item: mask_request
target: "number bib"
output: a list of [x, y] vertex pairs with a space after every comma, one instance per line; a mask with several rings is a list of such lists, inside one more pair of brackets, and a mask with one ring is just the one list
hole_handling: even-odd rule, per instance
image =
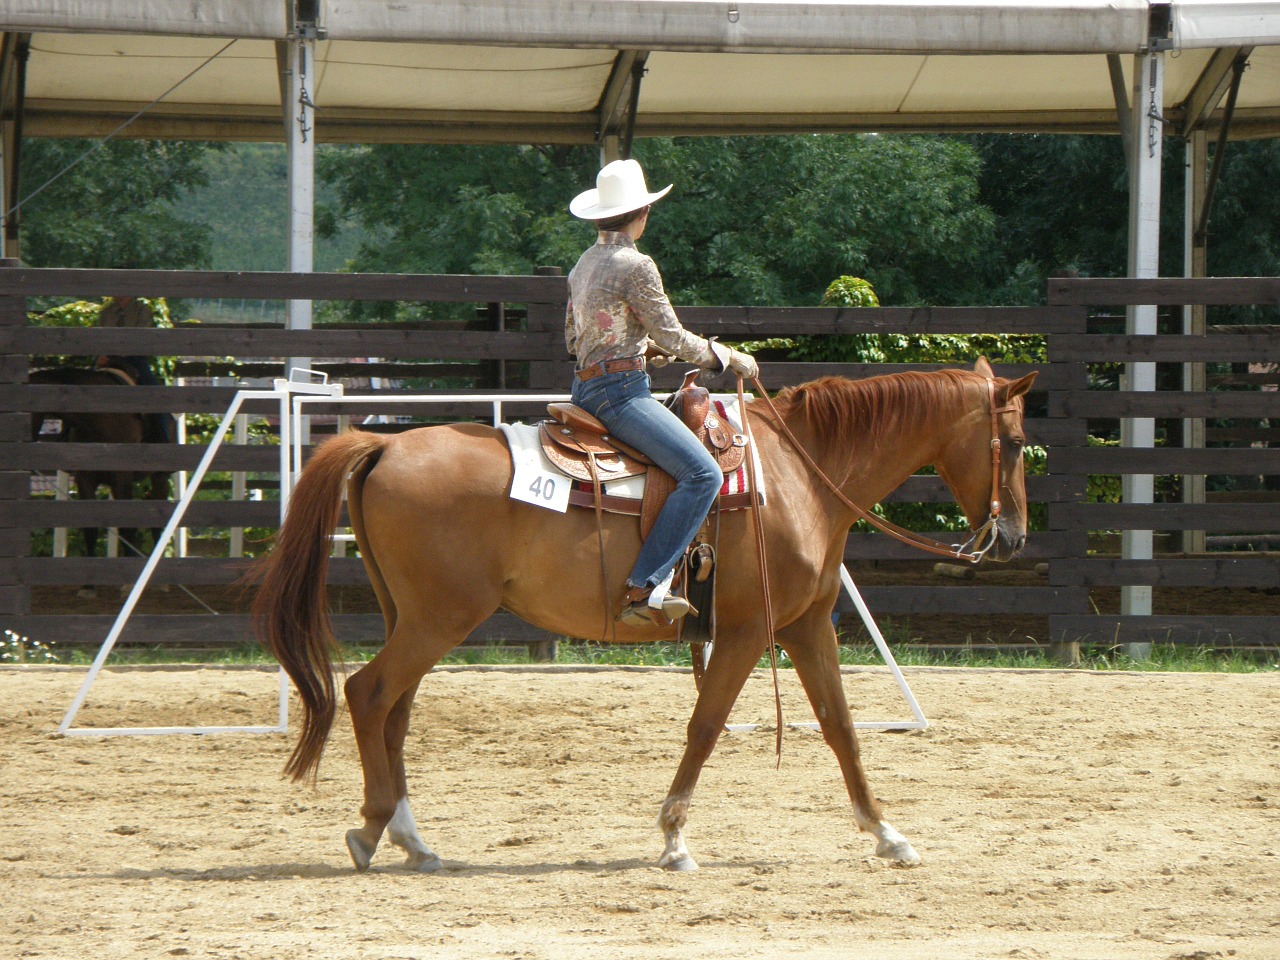
[[514, 463], [513, 478], [510, 494], [511, 498], [561, 512], [568, 510], [571, 479], [541, 463], [522, 460]]

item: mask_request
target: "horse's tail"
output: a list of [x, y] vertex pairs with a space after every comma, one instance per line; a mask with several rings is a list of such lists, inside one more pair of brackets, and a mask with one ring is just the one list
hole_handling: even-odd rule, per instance
[[331, 656], [336, 646], [328, 614], [326, 581], [332, 533], [340, 517], [342, 488], [352, 470], [366, 460], [377, 460], [388, 440], [373, 433], [347, 432], [324, 443], [301, 472], [273, 550], [257, 563], [248, 578], [259, 585], [252, 607], [255, 630], [261, 643], [276, 657], [297, 688], [305, 712], [299, 740], [284, 769], [295, 781], [315, 778], [335, 714], [336, 695]]

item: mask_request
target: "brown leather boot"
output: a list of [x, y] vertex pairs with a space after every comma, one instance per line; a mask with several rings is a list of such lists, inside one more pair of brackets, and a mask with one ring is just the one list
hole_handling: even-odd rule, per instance
[[654, 624], [661, 626], [669, 626], [692, 611], [687, 599], [667, 593], [659, 609], [648, 605], [652, 587], [629, 587], [623, 599], [623, 610], [616, 619], [620, 622], [635, 626]]

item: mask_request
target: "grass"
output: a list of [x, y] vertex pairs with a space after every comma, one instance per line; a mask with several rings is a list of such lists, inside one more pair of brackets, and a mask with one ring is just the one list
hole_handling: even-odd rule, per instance
[[[1082, 661], [1073, 668], [1099, 671], [1256, 673], [1280, 670], [1280, 649], [1273, 648], [1263, 651], [1156, 643], [1148, 660], [1133, 660], [1117, 648], [1099, 646], [1082, 650]], [[1064, 669], [1064, 665], [1051, 661], [1046, 650], [1034, 649], [1006, 652], [980, 646], [936, 650], [920, 645], [890, 643], [897, 663], [905, 667], [943, 666], [981, 668]], [[556, 661], [560, 664], [631, 666], [691, 666], [690, 647], [681, 644], [617, 645], [586, 642], [561, 642]], [[214, 665], [260, 665], [274, 662], [261, 648], [249, 644], [210, 650], [186, 651], [161, 648], [128, 648], [114, 651], [107, 665], [140, 664], [163, 665], [183, 663]], [[512, 665], [530, 663], [529, 653], [520, 646], [461, 646], [446, 657], [444, 664]], [[87, 665], [94, 659], [94, 649], [59, 651], [29, 642], [24, 662]], [[872, 644], [841, 644], [840, 663], [852, 666], [881, 666], [885, 662]], [[345, 659], [357, 662], [370, 659], [374, 649], [346, 650]], [[19, 662], [12, 640], [0, 652], [2, 662]], [[784, 653], [779, 658], [780, 670], [793, 667]], [[760, 667], [768, 668], [768, 657], [761, 658]]]

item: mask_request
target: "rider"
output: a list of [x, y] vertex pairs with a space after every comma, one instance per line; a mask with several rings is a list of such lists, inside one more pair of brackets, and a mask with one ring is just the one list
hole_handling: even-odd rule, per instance
[[[130, 328], [151, 328], [154, 324], [152, 308], [145, 302], [135, 297], [119, 296], [105, 302], [99, 313], [98, 323], [99, 327]], [[123, 372], [139, 386], [164, 386], [151, 366], [151, 357], [140, 355], [97, 356], [95, 369], [115, 369]], [[140, 415], [143, 421], [143, 442], [170, 443], [176, 438], [173, 418], [169, 413], [154, 412]]]
[[601, 421], [616, 438], [647, 455], [678, 482], [656, 519], [627, 580], [620, 621], [636, 624], [672, 622], [689, 612], [687, 600], [668, 594], [674, 568], [707, 515], [723, 480], [717, 463], [681, 420], [652, 396], [644, 360], [651, 347], [717, 373], [727, 369], [747, 378], [759, 376], [754, 358], [683, 329], [670, 303], [654, 261], [634, 246], [645, 230], [651, 204], [666, 195], [672, 185], [650, 194], [639, 162], [630, 159], [610, 162], [598, 174], [595, 188], [581, 193], [569, 204], [572, 215], [596, 223], [598, 241], [585, 251], [569, 275], [570, 298], [566, 319], [566, 344], [577, 363], [572, 388], [572, 401]]

